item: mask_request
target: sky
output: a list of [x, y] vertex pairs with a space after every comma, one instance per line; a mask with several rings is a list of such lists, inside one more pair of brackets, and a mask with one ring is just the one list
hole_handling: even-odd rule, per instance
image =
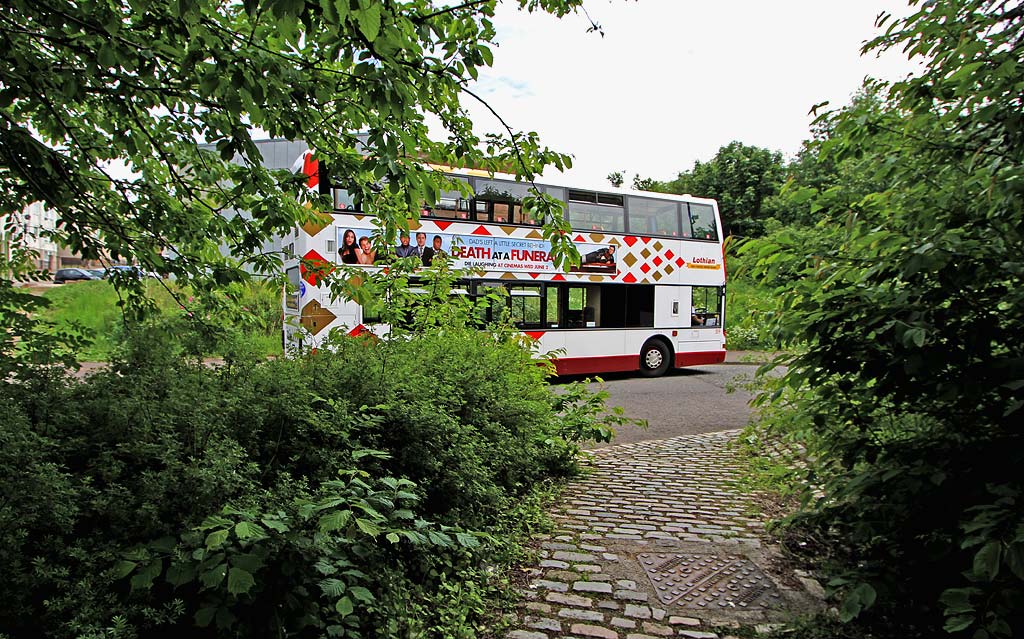
[[[827, 100], [835, 107], [845, 105], [867, 76], [895, 81], [913, 69], [901, 53], [860, 56], [861, 44], [877, 34], [875, 19], [882, 10], [903, 17], [912, 11], [903, 0], [585, 0], [588, 15], [603, 28], [604, 36], [586, 32], [591, 22], [583, 15], [569, 15], [560, 20], [543, 13], [520, 13], [513, 2], [501, 3], [495, 21], [499, 46], [494, 52], [494, 66], [483, 74], [474, 89], [516, 130], [536, 131], [545, 145], [574, 156], [573, 167], [565, 175], [551, 169], [543, 175], [544, 181], [606, 188], [608, 172], [624, 171], [627, 186], [635, 175], [665, 180], [713, 157], [719, 148], [734, 140], [794, 155], [809, 136], [810, 108]], [[483, 107], [466, 103], [482, 131], [498, 131], [499, 124]]]

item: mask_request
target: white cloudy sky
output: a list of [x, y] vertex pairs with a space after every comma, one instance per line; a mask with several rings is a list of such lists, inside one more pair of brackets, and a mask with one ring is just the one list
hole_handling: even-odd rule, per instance
[[[573, 169], [564, 177], [548, 171], [544, 179], [580, 185], [607, 186], [606, 175], [613, 170], [625, 170], [628, 184], [634, 174], [666, 180], [715, 154], [719, 147], [735, 140], [793, 154], [808, 135], [811, 107], [828, 99], [835, 107], [847, 103], [866, 75], [895, 80], [911, 68], [901, 55], [860, 56], [861, 43], [875, 35], [874, 20], [881, 10], [901, 16], [911, 13], [904, 0], [586, 0], [587, 13], [603, 27], [605, 36], [585, 32], [590, 23], [582, 14], [558, 20], [543, 14], [518, 13], [511, 2], [502, 4], [495, 22], [500, 46], [495, 52], [495, 64], [475, 88], [515, 129], [536, 130], [547, 145], [575, 156]], [[485, 130], [497, 130], [495, 120], [482, 109], [474, 108], [475, 118]]]

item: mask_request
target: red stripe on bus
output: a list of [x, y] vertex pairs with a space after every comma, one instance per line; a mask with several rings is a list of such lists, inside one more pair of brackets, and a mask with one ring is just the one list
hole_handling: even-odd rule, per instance
[[709, 364], [716, 364], [724, 362], [726, 357], [726, 351], [722, 350], [720, 351], [711, 351], [693, 352], [677, 353], [675, 357], [675, 363], [677, 367], [691, 366]]
[[591, 357], [561, 358], [553, 361], [558, 375], [571, 375], [616, 372], [626, 372], [639, 370], [639, 354], [629, 355]]
[[[638, 355], [629, 355], [563, 358], [553, 361], [558, 375], [572, 375], [635, 371], [640, 369], [640, 360]], [[726, 351], [709, 351], [677, 353], [675, 357], [675, 367], [680, 367], [721, 363], [725, 361]]]

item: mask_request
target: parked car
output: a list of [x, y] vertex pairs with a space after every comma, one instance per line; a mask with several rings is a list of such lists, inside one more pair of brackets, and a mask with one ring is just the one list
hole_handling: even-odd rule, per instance
[[54, 283], [61, 284], [72, 281], [81, 281], [102, 279], [100, 277], [88, 269], [78, 268], [66, 268], [57, 270], [54, 276]]
[[105, 269], [88, 269], [88, 271], [96, 276], [97, 278], [102, 279], [105, 277], [106, 273]]
[[139, 266], [116, 265], [106, 269], [104, 276], [105, 279], [116, 273], [123, 273], [140, 279], [148, 277], [153, 278], [159, 278], [158, 274], [154, 272], [146, 270]]

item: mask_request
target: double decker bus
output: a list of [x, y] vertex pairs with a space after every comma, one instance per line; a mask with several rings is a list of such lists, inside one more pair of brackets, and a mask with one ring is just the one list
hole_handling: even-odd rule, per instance
[[[674, 367], [719, 363], [725, 360], [725, 269], [720, 217], [715, 200], [668, 194], [536, 184], [539, 190], [562, 201], [582, 263], [566, 271], [554, 265], [537, 221], [521, 206], [531, 184], [471, 170], [448, 173], [449, 178], [467, 183], [473, 196], [466, 197], [459, 191], [443, 191], [436, 205], [422, 211], [418, 220], [410, 220], [410, 235], [386, 251], [392, 256], [417, 256], [427, 268], [436, 254], [444, 251], [454, 268], [476, 273], [458, 286], [472, 297], [505, 288], [508, 313], [517, 328], [537, 342], [540, 352], [561, 352], [554, 361], [558, 375], [637, 371], [646, 376], [659, 376]], [[303, 263], [343, 264], [379, 268], [387, 261], [382, 248], [368, 249], [374, 230], [373, 217], [355, 209], [350, 195], [317, 174], [316, 162], [308, 152], [302, 164], [312, 187], [333, 195], [334, 211], [320, 224], [302, 226], [286, 249], [294, 257], [285, 264], [292, 292], [285, 295], [285, 345], [314, 345], [331, 331], [382, 333], [388, 329], [354, 301], [333, 298], [327, 286], [319, 286], [318, 273], [304, 269]]]

